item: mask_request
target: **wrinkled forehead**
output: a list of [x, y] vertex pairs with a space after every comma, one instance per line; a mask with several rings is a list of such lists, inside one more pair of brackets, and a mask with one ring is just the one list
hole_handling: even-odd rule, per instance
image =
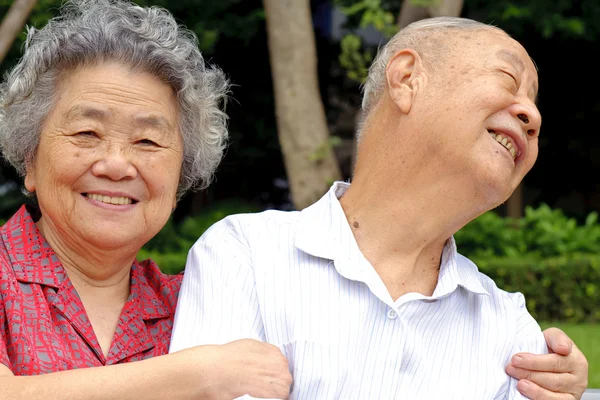
[[535, 64], [524, 47], [517, 41], [504, 32], [497, 30], [492, 31], [486, 31], [482, 32], [482, 45], [490, 51], [496, 57], [513, 64], [523, 70], [530, 69], [535, 72], [537, 72], [537, 68]]
[[488, 68], [494, 68], [499, 64], [507, 64], [513, 67], [514, 72], [527, 76], [534, 82], [537, 88], [537, 67], [523, 46], [504, 32], [498, 29], [489, 29], [481, 30], [467, 37], [463, 37], [464, 40], [455, 44], [458, 54], [471, 54], [471, 57], [467, 56], [464, 60], [468, 63], [473, 62]]

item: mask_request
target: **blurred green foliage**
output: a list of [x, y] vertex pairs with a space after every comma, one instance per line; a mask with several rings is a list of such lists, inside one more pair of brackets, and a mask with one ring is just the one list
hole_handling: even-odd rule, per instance
[[456, 233], [455, 237], [460, 246], [461, 251], [473, 258], [498, 257], [520, 257], [525, 256], [537, 259], [564, 255], [575, 253], [600, 254], [600, 224], [598, 224], [598, 214], [594, 212], [590, 213], [582, 223], [578, 223], [576, 219], [567, 217], [560, 209], [551, 209], [547, 204], [542, 204], [538, 208], [526, 207], [524, 218], [517, 220], [501, 217], [494, 212], [488, 212], [473, 221]]
[[341, 40], [340, 45], [341, 49], [339, 57], [340, 64], [347, 72], [348, 78], [358, 82], [363, 82], [367, 75], [369, 66], [374, 58], [375, 53], [374, 49], [364, 46], [361, 37], [353, 32], [356, 28], [365, 28], [371, 26], [383, 34], [386, 39], [391, 38], [398, 30], [396, 22], [395, 14], [384, 6], [381, 0], [361, 0], [357, 1], [335, 0], [335, 3], [340, 6], [342, 11], [348, 19], [348, 27], [350, 30]]
[[600, 226], [597, 213], [592, 211], [582, 223], [565, 215], [562, 211], [543, 204], [537, 208], [527, 207], [524, 218], [516, 220], [502, 217], [493, 212], [483, 214], [455, 234], [459, 252], [474, 261], [481, 271], [493, 279], [500, 288], [511, 292], [518, 291], [525, 295], [529, 312], [538, 320], [558, 320], [572, 322], [600, 322], [600, 316], [600, 270]]
[[[262, 8], [251, 10], [248, 14], [230, 13], [226, 12], [234, 6], [240, 4], [243, 0], [222, 0], [218, 1], [208, 0], [180, 0], [176, 2], [165, 0], [131, 0], [136, 3], [145, 6], [160, 6], [168, 9], [178, 20], [184, 24], [198, 36], [200, 47], [204, 52], [212, 53], [217, 42], [223, 37], [249, 38], [255, 36], [264, 19], [264, 12]], [[31, 27], [42, 28], [48, 20], [57, 14], [63, 0], [38, 0], [27, 22]], [[14, 0], [0, 0], [0, 15], [4, 15]], [[24, 31], [14, 44], [13, 49], [19, 49], [24, 41], [25, 37]]]
[[487, 275], [494, 280], [498, 287], [510, 292], [521, 292], [525, 297], [528, 310], [537, 321], [549, 321], [553, 320], [577, 323], [582, 322], [600, 322], [600, 261], [600, 254], [574, 253], [573, 254], [542, 258], [524, 256], [514, 257], [473, 257], [481, 272]]
[[[522, 1], [508, 1], [464, 0], [463, 12], [461, 16], [471, 18], [500, 27], [516, 37], [527, 34], [531, 29], [545, 39], [556, 37], [567, 38], [575, 38], [588, 41], [595, 41], [600, 33], [600, 2], [593, 0], [583, 0], [576, 2], [561, 0], [549, 2], [544, 0]], [[385, 38], [390, 38], [398, 31], [397, 20], [402, 2], [398, 0], [334, 0], [348, 19], [346, 36], [342, 38], [339, 62], [347, 72], [349, 78], [359, 82], [363, 81], [369, 66], [375, 53], [374, 49], [363, 44], [360, 38], [355, 32], [358, 28], [372, 27], [382, 33]], [[410, 0], [413, 5], [426, 7], [436, 5], [436, 0]]]

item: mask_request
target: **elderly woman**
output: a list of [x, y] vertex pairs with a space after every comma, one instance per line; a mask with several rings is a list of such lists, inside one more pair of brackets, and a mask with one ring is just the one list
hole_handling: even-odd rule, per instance
[[[11, 398], [163, 398], [234, 397], [247, 393], [267, 397], [286, 397], [291, 380], [285, 359], [277, 347], [249, 340], [221, 346], [198, 347], [189, 352], [167, 355], [181, 276], [164, 276], [152, 261], [135, 262], [136, 252], [164, 226], [179, 197], [193, 186], [206, 186], [221, 158], [227, 134], [226, 117], [221, 108], [229, 85], [220, 70], [206, 66], [191, 32], [181, 29], [164, 9], [138, 7], [129, 3], [92, 0], [74, 2], [64, 7], [62, 17], [51, 21], [42, 31], [30, 30], [25, 55], [1, 87], [0, 139], [4, 156], [25, 176], [25, 189], [35, 197], [37, 208], [23, 207], [0, 229], [0, 399]], [[16, 378], [27, 375], [42, 375], [38, 377]]]
[[[152, 261], [136, 262], [137, 251], [164, 226], [179, 197], [192, 187], [206, 187], [221, 158], [227, 134], [226, 117], [222, 108], [229, 85], [219, 70], [205, 65], [193, 34], [179, 27], [166, 10], [140, 7], [122, 1], [77, 0], [62, 7], [62, 17], [52, 20], [42, 31], [30, 30], [25, 55], [0, 87], [0, 143], [4, 157], [25, 177], [25, 189], [35, 197], [37, 207], [22, 207], [0, 230], [0, 398], [18, 399], [234, 398], [246, 393], [256, 397], [287, 397], [291, 380], [286, 360], [276, 346], [244, 339], [221, 346], [200, 346], [167, 355], [181, 276], [164, 276]], [[585, 370], [585, 361], [572, 355], [565, 357], [558, 374], [532, 374], [531, 379], [546, 387], [559, 382], [565, 392], [577, 393], [587, 376], [583, 372], [573, 373], [575, 365]], [[570, 341], [558, 330], [549, 339], [557, 344]]]

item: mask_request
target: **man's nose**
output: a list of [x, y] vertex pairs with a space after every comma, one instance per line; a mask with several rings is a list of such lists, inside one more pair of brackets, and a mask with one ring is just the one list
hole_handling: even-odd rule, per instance
[[527, 135], [527, 137], [536, 137], [539, 133], [541, 125], [541, 116], [536, 106], [532, 104], [526, 104], [521, 103], [512, 105], [510, 111], [513, 116], [519, 120], [523, 130]]

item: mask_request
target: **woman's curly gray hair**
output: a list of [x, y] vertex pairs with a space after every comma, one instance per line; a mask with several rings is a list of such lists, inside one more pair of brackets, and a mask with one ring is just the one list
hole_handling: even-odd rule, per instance
[[228, 136], [226, 115], [224, 109], [229, 89], [229, 84], [222, 71], [206, 64], [198, 48], [197, 38], [193, 33], [178, 25], [172, 15], [164, 9], [156, 7], [143, 7], [121, 0], [72, 0], [61, 7], [60, 16], [54, 18], [42, 29], [29, 28], [24, 55], [16, 66], [6, 76], [0, 87], [0, 147], [4, 156], [21, 175], [25, 175], [27, 165], [34, 161], [43, 122], [53, 107], [59, 78], [64, 72], [81, 66], [108, 60], [120, 62], [134, 69], [149, 72], [171, 86], [176, 94], [179, 108], [179, 123], [184, 145], [184, 153], [178, 195], [180, 196], [191, 188], [204, 188], [208, 186], [223, 155]]

